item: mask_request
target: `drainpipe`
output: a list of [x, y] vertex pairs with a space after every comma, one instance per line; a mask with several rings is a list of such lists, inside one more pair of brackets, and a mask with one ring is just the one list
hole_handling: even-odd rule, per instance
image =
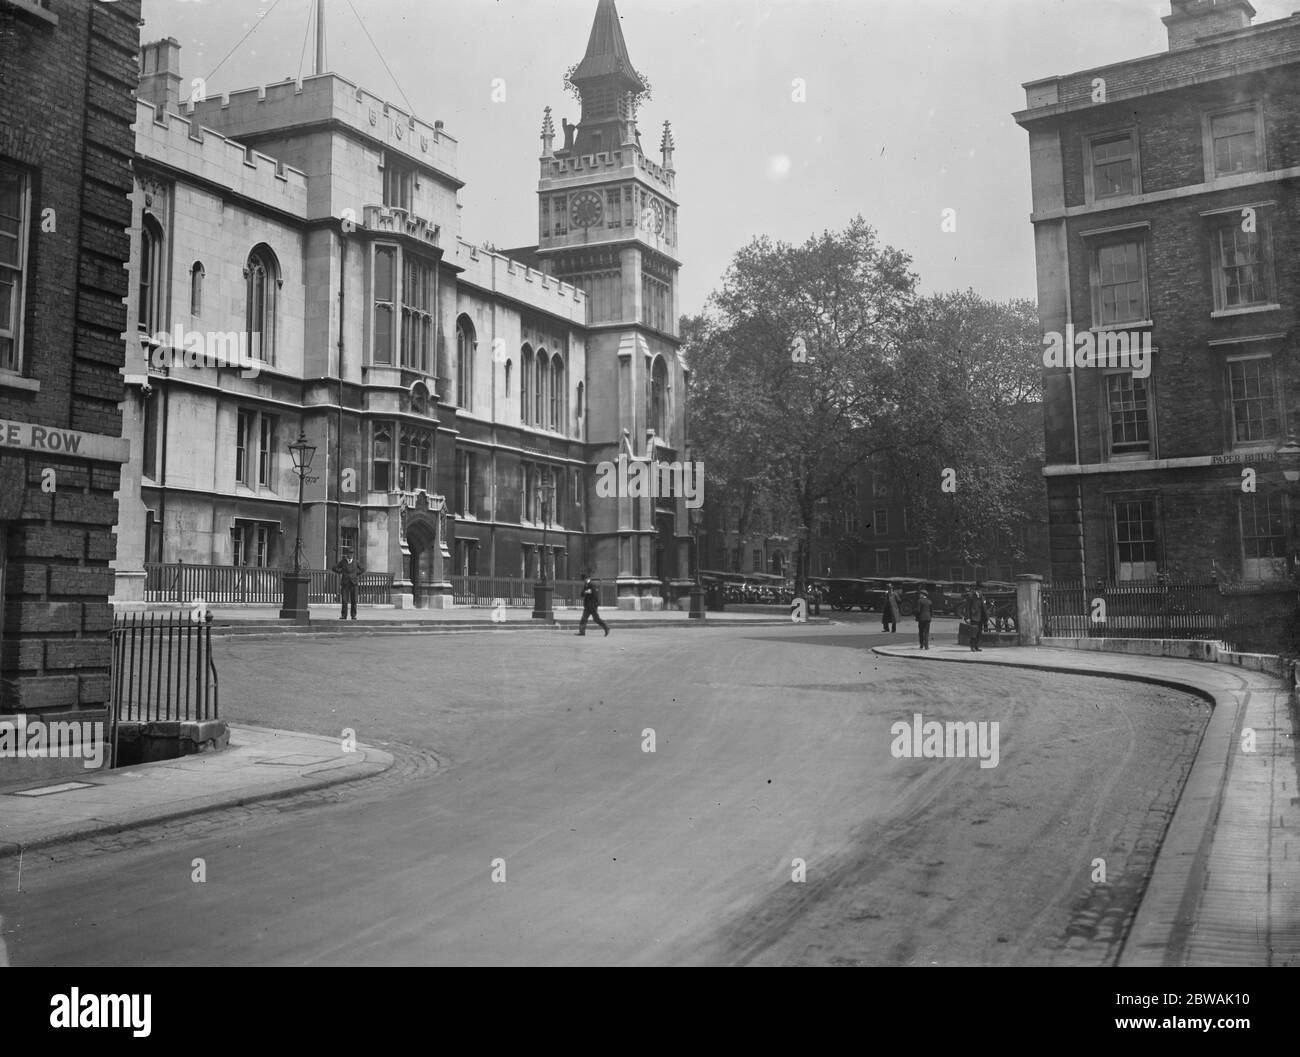
[[[341, 230], [339, 236], [340, 260], [340, 279], [338, 296], [339, 310], [339, 323], [337, 352], [336, 447], [335, 515], [336, 563], [341, 557], [341, 505], [343, 402], [345, 299], [347, 240]], [[358, 530], [358, 549], [361, 543], [360, 534]]]
[[491, 259], [492, 271], [491, 287], [493, 294], [491, 306], [491, 330], [493, 350], [492, 369], [493, 375], [492, 398], [493, 444], [490, 454], [491, 463], [488, 478], [491, 483], [489, 500], [493, 512], [489, 529], [490, 550], [488, 560], [488, 577], [497, 577], [497, 553], [498, 535], [497, 528], [498, 514], [497, 457], [499, 434], [499, 420], [497, 416], [497, 393], [495, 383], [495, 355], [497, 332], [497, 256], [493, 255]]
[[[1081, 450], [1078, 419], [1077, 392], [1073, 342], [1070, 348], [1066, 350], [1071, 399], [1071, 410], [1075, 467], [1081, 467]], [[1068, 251], [1068, 221], [1062, 218], [1061, 222], [1066, 250], [1064, 261], [1067, 328], [1073, 325], [1072, 284]], [[1081, 539], [1079, 557], [1081, 578], [1082, 582], [1087, 583], [1086, 547]], [[1082, 510], [1082, 473], [1077, 473], [1075, 477], [1076, 499], [1079, 509]]]
[[168, 420], [170, 385], [170, 363], [164, 367], [165, 373], [160, 381], [159, 389], [162, 400], [162, 409], [160, 429], [162, 435], [160, 456], [161, 464], [159, 486], [159, 550], [158, 559], [161, 564], [166, 564], [166, 522], [168, 446]]

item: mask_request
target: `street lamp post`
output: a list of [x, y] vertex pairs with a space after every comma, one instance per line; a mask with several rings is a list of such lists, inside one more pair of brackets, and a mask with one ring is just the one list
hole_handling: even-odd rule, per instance
[[539, 482], [537, 490], [542, 524], [542, 543], [540, 557], [540, 577], [534, 587], [534, 597], [535, 601], [532, 618], [554, 622], [553, 593], [554, 588], [547, 575], [547, 532], [549, 520], [549, 509], [553, 505], [556, 486], [552, 471], [548, 469], [543, 480]]
[[689, 521], [692, 532], [692, 557], [694, 569], [693, 583], [690, 592], [690, 600], [689, 619], [706, 619], [705, 595], [700, 576], [699, 545], [699, 536], [703, 515], [702, 507], [688, 508]]
[[304, 429], [300, 427], [299, 438], [292, 444], [288, 445], [294, 471], [299, 480], [298, 505], [293, 571], [285, 573], [283, 579], [283, 604], [279, 615], [281, 619], [305, 624], [310, 622], [309, 597], [310, 576], [303, 572], [302, 532], [303, 510], [303, 493], [305, 478], [310, 470], [316, 447], [307, 441]]

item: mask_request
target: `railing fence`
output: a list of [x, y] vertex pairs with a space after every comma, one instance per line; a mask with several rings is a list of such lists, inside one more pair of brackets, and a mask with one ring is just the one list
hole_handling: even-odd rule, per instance
[[[145, 601], [186, 603], [199, 599], [216, 604], [277, 605], [282, 602], [284, 570], [263, 567], [146, 563]], [[358, 603], [370, 605], [390, 604], [393, 578], [392, 573], [365, 573], [358, 579]], [[303, 569], [310, 578], [308, 603], [331, 603], [339, 600], [339, 574], [327, 570]]]
[[[534, 585], [538, 581], [514, 577], [452, 576], [448, 578], [453, 586], [453, 600], [456, 605], [479, 606], [492, 606], [500, 598], [509, 608], [532, 607], [534, 603]], [[559, 606], [582, 606], [581, 594], [584, 580], [551, 580], [554, 589], [553, 604]], [[617, 584], [601, 580], [597, 585], [600, 607], [611, 608], [617, 605]]]
[[1090, 586], [1080, 581], [1059, 581], [1043, 585], [1044, 635], [1063, 637], [1097, 637], [1231, 640], [1234, 630], [1225, 597], [1215, 582], [1173, 582], [1133, 581]]
[[110, 747], [115, 761], [119, 722], [204, 721], [219, 718], [218, 676], [211, 652], [210, 615], [202, 623], [185, 614], [160, 614], [134, 613], [117, 616], [111, 634], [110, 699]]

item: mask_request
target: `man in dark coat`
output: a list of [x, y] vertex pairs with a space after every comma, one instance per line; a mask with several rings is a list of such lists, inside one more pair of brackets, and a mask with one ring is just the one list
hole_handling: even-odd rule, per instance
[[341, 614], [340, 619], [344, 620], [348, 619], [348, 610], [350, 605], [352, 621], [357, 619], [357, 588], [359, 579], [365, 570], [354, 558], [343, 558], [337, 562], [332, 571], [340, 575], [340, 596]]
[[609, 633], [610, 629], [600, 617], [597, 610], [599, 598], [599, 593], [592, 578], [587, 577], [581, 595], [583, 603], [583, 612], [580, 619], [578, 635], [585, 635], [585, 628], [589, 619], [594, 619], [597, 625], [603, 628], [606, 637]]
[[887, 587], [887, 591], [882, 606], [882, 631], [893, 633], [897, 631], [897, 622], [900, 611], [901, 600], [893, 584], [889, 583]]
[[970, 627], [970, 650], [982, 652], [979, 642], [989, 615], [988, 605], [983, 595], [981, 582], [976, 584], [966, 597], [965, 618]]
[[919, 648], [923, 650], [929, 650], [929, 638], [932, 619], [932, 603], [926, 589], [922, 588], [918, 591], [915, 616], [918, 624]]

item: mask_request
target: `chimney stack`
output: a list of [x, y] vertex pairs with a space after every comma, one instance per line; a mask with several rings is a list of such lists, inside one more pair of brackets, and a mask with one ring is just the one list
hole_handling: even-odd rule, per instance
[[140, 76], [137, 97], [151, 104], [161, 111], [180, 113], [180, 43], [174, 38], [169, 37], [159, 41], [142, 45], [140, 53]]
[[1170, 52], [1195, 47], [1200, 38], [1249, 27], [1256, 12], [1248, 0], [1171, 0], [1171, 14], [1162, 19], [1167, 28]]

